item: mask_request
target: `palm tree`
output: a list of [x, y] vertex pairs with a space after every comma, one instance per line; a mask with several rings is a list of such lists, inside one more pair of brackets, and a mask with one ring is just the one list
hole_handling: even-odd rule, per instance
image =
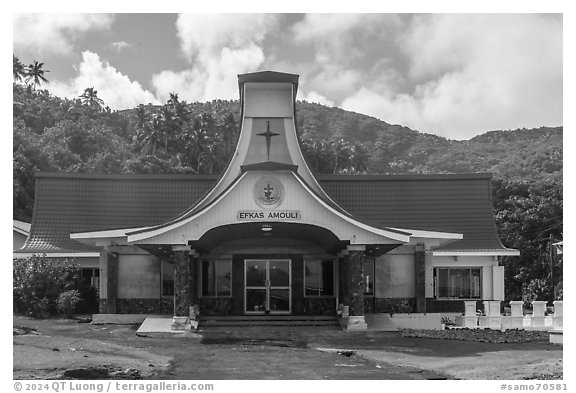
[[95, 87], [89, 87], [84, 90], [83, 94], [79, 96], [83, 104], [95, 108], [99, 111], [101, 110], [104, 105], [104, 101], [97, 96], [97, 91], [93, 88]]
[[135, 111], [136, 115], [136, 127], [139, 129], [143, 129], [148, 121], [150, 116], [144, 105], [140, 104], [136, 109]]
[[178, 132], [179, 127], [177, 119], [174, 113], [169, 109], [171, 108], [165, 105], [160, 110], [159, 114], [161, 121], [161, 132], [164, 139], [164, 149], [167, 153], [169, 139], [173, 139]]
[[24, 64], [19, 60], [19, 58], [13, 55], [13, 78], [15, 82], [21, 82], [24, 76], [25, 77], [26, 76], [26, 72]]
[[185, 151], [188, 153], [189, 161], [191, 165], [197, 173], [201, 173], [202, 168], [205, 166], [206, 161], [211, 155], [213, 148], [213, 140], [205, 128], [198, 126], [188, 124], [186, 132], [184, 134], [184, 141]]
[[27, 76], [25, 80], [25, 83], [33, 82], [34, 91], [36, 90], [36, 86], [39, 86], [43, 82], [47, 83], [49, 82], [44, 76], [45, 73], [50, 71], [41, 69], [45, 63], [40, 63], [35, 60], [34, 59], [34, 63], [29, 65], [27, 68], [26, 73]]

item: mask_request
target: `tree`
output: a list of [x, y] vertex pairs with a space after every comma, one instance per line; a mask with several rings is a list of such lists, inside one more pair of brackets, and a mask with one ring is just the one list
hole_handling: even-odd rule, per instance
[[31, 80], [35, 91], [37, 86], [41, 86], [39, 85], [43, 82], [47, 83], [49, 82], [44, 75], [46, 73], [51, 71], [41, 69], [44, 67], [44, 63], [40, 63], [34, 59], [34, 63], [28, 66], [26, 72], [27, 77], [24, 82], [29, 83]]
[[26, 75], [26, 70], [24, 65], [19, 59], [19, 58], [13, 55], [13, 78], [15, 82], [21, 82], [22, 80]]
[[63, 292], [79, 288], [81, 281], [79, 264], [74, 260], [63, 259], [56, 262], [44, 256], [33, 256], [27, 259], [13, 259], [13, 308], [15, 312], [35, 316], [46, 316], [57, 313], [57, 299]]
[[79, 97], [84, 105], [87, 105], [95, 109], [100, 112], [104, 105], [104, 101], [97, 96], [97, 92], [94, 87], [89, 87], [84, 90], [83, 94], [79, 96]]
[[[506, 300], [535, 299], [548, 300], [553, 290], [550, 280], [550, 261], [549, 257], [550, 235], [557, 239], [562, 238], [563, 216], [563, 208], [562, 185], [551, 181], [535, 181], [495, 179], [493, 183], [493, 197], [496, 214], [496, 221], [500, 237], [505, 246], [520, 249], [521, 257], [503, 257], [502, 261], [505, 268]], [[555, 265], [555, 283], [561, 282], [562, 277], [562, 271]]]

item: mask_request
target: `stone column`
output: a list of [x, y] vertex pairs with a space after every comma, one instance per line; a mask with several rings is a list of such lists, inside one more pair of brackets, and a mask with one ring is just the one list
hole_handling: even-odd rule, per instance
[[199, 254], [191, 250], [189, 257], [189, 285], [190, 301], [190, 305], [194, 308], [191, 310], [190, 317], [194, 319], [196, 315], [199, 315], [198, 294], [198, 272], [199, 258]]
[[175, 272], [174, 277], [174, 314], [172, 326], [172, 330], [183, 330], [187, 328], [189, 320], [189, 308], [191, 304], [190, 279], [190, 270], [189, 257], [191, 249], [188, 245], [173, 245], [174, 265]]
[[353, 245], [347, 247], [348, 255], [344, 255], [344, 259], [347, 259], [348, 269], [348, 278], [349, 314], [347, 325], [347, 330], [363, 330], [367, 329], [364, 314], [364, 281], [362, 277], [363, 273], [363, 266], [365, 245]]
[[462, 319], [462, 326], [469, 328], [478, 328], [478, 319], [476, 307], [476, 301], [464, 301], [465, 309], [465, 313]]
[[417, 244], [415, 248], [414, 256], [415, 260], [415, 284], [416, 312], [419, 313], [426, 313], [425, 283], [425, 252], [426, 250], [424, 244]]
[[510, 328], [520, 329], [524, 328], [524, 301], [510, 301], [511, 313], [511, 318], [510, 316], [511, 321]]
[[107, 276], [106, 283], [106, 313], [111, 314], [117, 313], [118, 284], [118, 253], [110, 253], [105, 251], [105, 257], [107, 260], [107, 265], [106, 272]]
[[553, 327], [553, 329], [558, 330], [563, 330], [563, 301], [555, 301], [553, 302], [554, 306]]
[[343, 251], [338, 255], [339, 271], [339, 303], [345, 306], [349, 306], [350, 301], [349, 290], [349, 265], [348, 251]]
[[532, 328], [545, 328], [545, 318], [546, 320], [545, 314], [547, 301], [533, 301], [532, 304], [533, 308], [532, 321]]
[[501, 320], [500, 307], [501, 301], [483, 301], [485, 316], [480, 318], [480, 327], [487, 327], [491, 329], [496, 329], [500, 330], [502, 325], [501, 324]]

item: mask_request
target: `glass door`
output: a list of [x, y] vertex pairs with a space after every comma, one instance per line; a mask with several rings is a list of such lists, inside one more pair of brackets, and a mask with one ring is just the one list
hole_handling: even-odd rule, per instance
[[245, 260], [245, 312], [248, 314], [286, 314], [291, 312], [291, 260]]

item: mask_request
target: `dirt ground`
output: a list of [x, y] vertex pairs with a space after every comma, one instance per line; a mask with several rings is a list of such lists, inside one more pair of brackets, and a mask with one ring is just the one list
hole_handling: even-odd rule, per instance
[[375, 332], [327, 332], [307, 330], [289, 333], [245, 331], [242, 335], [218, 334], [189, 334], [176, 336], [136, 337], [137, 326], [115, 325], [96, 325], [61, 319], [38, 320], [14, 316], [13, 327], [25, 328], [13, 337], [13, 379], [60, 379], [71, 378], [86, 379], [109, 378], [113, 379], [244, 380], [278, 379], [289, 380], [310, 379], [345, 380], [482, 379], [503, 379], [507, 380], [557, 378], [562, 372], [562, 347], [543, 342], [504, 344], [409, 338], [404, 338], [395, 333]]

